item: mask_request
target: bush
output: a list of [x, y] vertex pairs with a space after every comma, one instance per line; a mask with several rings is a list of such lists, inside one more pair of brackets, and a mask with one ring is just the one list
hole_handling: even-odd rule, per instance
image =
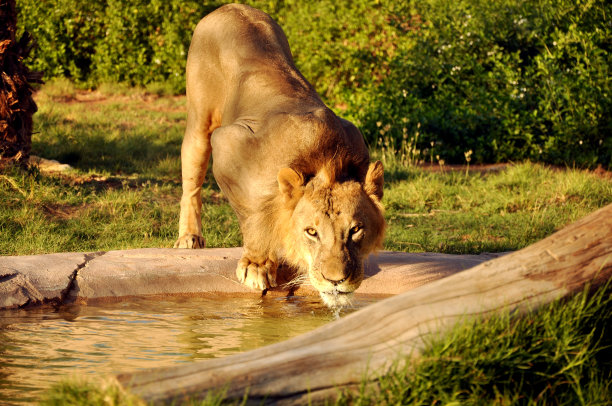
[[192, 32], [199, 19], [222, 4], [219, 2], [202, 2], [190, 0], [169, 2], [160, 0], [145, 1], [141, 0], [121, 1], [117, 0], [82, 2], [71, 2], [64, 0], [45, 2], [26, 0], [19, 3], [20, 20], [22, 25], [33, 34], [38, 43], [31, 68], [45, 72], [45, 78], [68, 77], [85, 87], [97, 87], [100, 83], [123, 82], [133, 85], [145, 85], [155, 82], [169, 82], [176, 93], [184, 92], [184, 74], [187, 51]]
[[36, 71], [43, 71], [45, 80], [53, 78], [64, 77], [70, 78], [79, 83], [90, 81], [92, 72], [92, 56], [98, 43], [103, 37], [105, 22], [103, 18], [105, 5], [103, 2], [73, 2], [69, 0], [56, 0], [52, 2], [27, 0], [17, 2], [18, 14], [18, 28], [23, 28], [33, 34], [36, 45], [30, 59], [30, 68]]
[[[396, 141], [406, 134], [414, 134], [421, 123], [419, 144], [426, 157], [430, 154], [424, 148], [432, 148], [449, 162], [463, 162], [465, 151], [472, 150], [475, 162], [493, 162], [528, 159], [553, 163], [591, 167], [601, 164], [610, 167], [612, 139], [609, 66], [611, 61], [609, 50], [612, 38], [609, 17], [612, 7], [603, 1], [588, 2], [568, 0], [490, 2], [483, 0], [456, 2], [449, 0], [406, 3], [389, 13], [396, 16], [398, 31], [404, 30], [396, 51], [389, 61], [389, 72], [380, 83], [373, 84], [357, 103], [376, 107], [363, 110], [359, 117], [368, 135], [378, 130]], [[384, 123], [391, 124], [386, 134]], [[375, 123], [383, 123], [380, 130]]]
[[[610, 168], [612, 157], [610, 82], [612, 4], [603, 0], [505, 0], [493, 1], [411, 0], [396, 2], [389, 0], [322, 0], [315, 2], [291, 0], [256, 0], [248, 3], [271, 14], [286, 31], [297, 65], [334, 110], [359, 124], [371, 146], [398, 148], [403, 144], [415, 145], [414, 154], [422, 159], [437, 157], [451, 163], [465, 162], [465, 153], [472, 150], [471, 163], [530, 159], [557, 164]], [[191, 34], [199, 19], [220, 5], [221, 1], [163, 0], [116, 0], [84, 2], [22, 0], [19, 4], [21, 25], [33, 34], [39, 43], [31, 68], [44, 71], [47, 78], [66, 76], [82, 86], [94, 87], [104, 82], [124, 82], [134, 85], [148, 85], [163, 82], [177, 93], [184, 92], [184, 67]]]

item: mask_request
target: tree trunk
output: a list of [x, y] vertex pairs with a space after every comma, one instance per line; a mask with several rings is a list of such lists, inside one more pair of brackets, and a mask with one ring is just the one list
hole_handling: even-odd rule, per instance
[[484, 263], [475, 267], [372, 305], [314, 331], [287, 341], [241, 354], [188, 365], [118, 375], [119, 382], [149, 402], [168, 403], [189, 398], [204, 397], [209, 390], [227, 390], [228, 399], [242, 399], [246, 390], [250, 400], [256, 401], [303, 404], [309, 400], [317, 401], [337, 393], [337, 388], [353, 387], [359, 384], [366, 374], [371, 377], [384, 373], [393, 362], [404, 356], [418, 356], [424, 345], [423, 337], [443, 332], [462, 319], [480, 317], [501, 311], [526, 311], [582, 290], [587, 283], [596, 288], [612, 276], [612, 205], [609, 205], [547, 238], [519, 251]]
[[9, 162], [16, 162], [23, 165], [27, 163], [30, 154], [32, 126], [32, 115], [38, 110], [32, 98], [32, 89], [29, 82], [41, 82], [42, 74], [29, 72], [28, 68], [23, 64], [23, 59], [29, 54], [31, 38], [28, 33], [24, 33], [20, 40], [16, 42], [16, 17], [15, 0], [0, 0], [0, 167]]

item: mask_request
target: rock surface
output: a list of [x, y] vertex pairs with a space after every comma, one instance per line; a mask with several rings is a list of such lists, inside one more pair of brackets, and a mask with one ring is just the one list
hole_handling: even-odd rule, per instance
[[37, 166], [41, 171], [46, 172], [62, 172], [67, 171], [73, 169], [69, 164], [63, 164], [58, 161], [44, 158], [33, 155], [29, 157], [28, 163], [31, 165]]
[[[260, 291], [251, 290], [238, 282], [235, 276], [235, 267], [242, 253], [242, 248], [218, 248], [197, 250], [148, 248], [142, 249], [80, 253], [63, 253], [28, 256], [10, 256], [0, 257], [0, 309], [15, 308], [50, 303], [58, 304], [75, 301], [117, 300], [123, 297], [165, 295], [261, 295]], [[385, 251], [368, 258], [365, 272], [366, 278], [356, 293], [360, 295], [387, 295], [398, 294], [429, 282], [475, 266], [501, 254], [455, 255], [424, 253], [402, 253]], [[279, 287], [266, 293], [272, 295], [317, 295], [311, 286], [291, 284], [289, 270], [279, 270]]]

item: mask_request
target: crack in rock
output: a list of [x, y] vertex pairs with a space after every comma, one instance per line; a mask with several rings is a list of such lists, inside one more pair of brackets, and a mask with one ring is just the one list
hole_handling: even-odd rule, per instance
[[4, 272], [0, 271], [0, 283], [8, 282], [9, 281], [19, 276], [19, 273], [16, 271], [12, 271], [11, 269], [12, 272], [9, 271], [9, 273], [2, 273]]
[[77, 266], [70, 276], [70, 280], [66, 288], [61, 292], [60, 297], [60, 304], [65, 304], [70, 298], [71, 293], [73, 292], [76, 286], [79, 271], [88, 266], [91, 261], [104, 255], [108, 252], [106, 251], [99, 251], [96, 252], [84, 254], [84, 261]]

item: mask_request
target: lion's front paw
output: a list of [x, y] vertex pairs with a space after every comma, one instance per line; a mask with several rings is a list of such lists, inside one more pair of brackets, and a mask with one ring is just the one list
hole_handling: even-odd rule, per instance
[[273, 287], [277, 286], [276, 279], [277, 267], [277, 263], [267, 258], [262, 264], [251, 261], [247, 256], [243, 256], [239, 262], [236, 271], [237, 277], [240, 282], [251, 288], [264, 290]]
[[192, 234], [185, 234], [178, 239], [174, 245], [174, 248], [189, 248], [193, 249], [200, 248], [205, 248], [205, 242], [204, 238], [200, 235]]

